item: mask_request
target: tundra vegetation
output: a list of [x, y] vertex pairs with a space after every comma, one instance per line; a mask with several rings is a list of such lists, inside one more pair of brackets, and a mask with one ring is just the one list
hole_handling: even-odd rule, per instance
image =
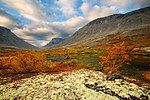
[[[138, 66], [132, 66], [132, 63], [135, 62], [133, 58], [133, 51], [135, 51], [141, 54], [142, 54], [141, 50], [133, 50], [136, 49], [132, 46], [127, 46], [125, 42], [125, 41], [117, 43], [116, 43], [110, 46], [97, 46], [89, 48], [90, 47], [74, 46], [68, 48], [56, 49], [36, 50], [1, 50], [0, 53], [0, 75], [3, 76], [7, 76], [15, 74], [28, 73], [34, 73], [45, 72], [49, 73], [67, 71], [75, 70], [83, 68], [85, 68], [93, 70], [98, 70], [107, 73], [111, 72], [123, 74], [133, 78], [137, 78], [146, 81], [150, 81], [150, 73], [149, 64], [146, 68], [146, 70], [138, 70]], [[145, 58], [149, 60], [149, 57]]]

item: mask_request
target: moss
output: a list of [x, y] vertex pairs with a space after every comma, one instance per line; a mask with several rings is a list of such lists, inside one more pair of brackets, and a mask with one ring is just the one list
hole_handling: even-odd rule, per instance
[[99, 56], [107, 55], [107, 52], [105, 51], [100, 51], [89, 48], [86, 48], [82, 49], [78, 49], [77, 52], [70, 53], [65, 55], [63, 54], [47, 54], [47, 60], [50, 60], [54, 62], [66, 62], [72, 60], [76, 60], [77, 62], [78, 63], [74, 63], [78, 66], [84, 66], [85, 68], [97, 70], [101, 70], [102, 68], [100, 67], [99, 60]]

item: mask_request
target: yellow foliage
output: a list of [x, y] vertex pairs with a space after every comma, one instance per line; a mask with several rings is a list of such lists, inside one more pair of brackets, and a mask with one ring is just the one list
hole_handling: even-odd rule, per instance
[[56, 67], [57, 67], [59, 63], [50, 61], [49, 60], [46, 64], [48, 70], [49, 69], [51, 71]]

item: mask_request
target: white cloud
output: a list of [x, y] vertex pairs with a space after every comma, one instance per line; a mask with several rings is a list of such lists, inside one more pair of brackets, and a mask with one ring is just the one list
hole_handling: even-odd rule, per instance
[[18, 20], [14, 18], [10, 15], [1, 9], [0, 10], [0, 26], [2, 26], [10, 28], [10, 29], [14, 27], [18, 26], [18, 22], [17, 24]]
[[130, 1], [132, 0], [128, 1], [130, 0], [103, 0], [104, 4], [111, 6], [122, 7], [123, 7], [123, 8], [128, 6]]
[[[54, 22], [50, 23], [34, 24], [28, 25], [22, 28], [23, 29], [16, 28], [13, 30], [12, 30], [17, 36], [30, 43], [36, 46], [43, 46], [51, 41], [53, 38], [58, 37], [63, 37], [63, 35], [67, 35], [65, 36], [71, 35], [80, 28], [85, 25], [88, 21], [82, 17], [81, 16], [79, 17], [75, 17], [71, 18], [64, 22]], [[36, 36], [38, 35], [42, 35], [45, 37], [42, 39], [38, 39]]]
[[67, 33], [71, 35], [72, 34], [87, 23], [89, 21], [84, 18], [85, 17], [80, 16], [78, 17], [73, 17], [64, 22], [54, 22], [50, 24], [51, 26], [57, 28], [56, 31], [58, 32], [62, 32], [62, 31]]
[[89, 4], [86, 2], [82, 4], [81, 9], [84, 15], [85, 15], [89, 12], [90, 8]]
[[1, 21], [0, 19], [0, 25], [3, 26], [8, 27], [12, 25], [13, 23], [13, 21], [8, 18], [4, 16], [0, 16]]
[[[59, 35], [55, 33], [51, 33], [54, 32], [51, 28], [50, 26], [49, 28], [47, 24], [32, 24], [30, 25], [25, 26], [21, 29], [17, 28], [15, 28], [11, 31], [16, 34], [16, 35], [24, 40], [29, 43], [39, 47], [46, 45], [50, 40], [51, 42], [51, 39], [56, 37]], [[38, 36], [42, 37], [44, 38], [39, 39]]]
[[60, 8], [60, 10], [66, 17], [70, 17], [75, 16], [77, 12], [76, 11], [75, 6], [76, 0], [57, 0], [56, 3]]
[[[24, 40], [27, 42], [35, 46], [40, 47], [44, 46], [50, 42], [51, 41], [43, 40], [38, 40], [36, 41], [32, 40], [34, 41], [30, 40], [26, 40], [28, 41]], [[56, 37], [51, 37], [51, 40], [54, 38]]]
[[42, 21], [46, 21], [44, 20], [50, 17], [43, 9], [42, 6], [38, 4], [35, 0], [1, 0], [5, 5], [14, 9], [19, 12], [22, 16], [33, 21], [39, 22]]
[[134, 7], [132, 8], [137, 7], [142, 7], [149, 6], [150, 5], [150, 1], [148, 0], [102, 0], [105, 5], [114, 6], [118, 8], [123, 8], [126, 9], [124, 8]]
[[97, 5], [91, 6], [88, 2], [84, 2], [81, 7], [82, 12], [84, 17], [85, 18], [90, 21], [95, 19], [98, 18], [110, 15], [115, 13], [115, 8], [113, 7], [104, 7], [106, 6], [101, 7]]

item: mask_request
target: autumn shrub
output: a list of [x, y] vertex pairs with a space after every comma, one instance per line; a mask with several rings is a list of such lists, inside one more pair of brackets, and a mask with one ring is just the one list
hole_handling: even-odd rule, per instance
[[54, 67], [52, 71], [54, 72], [58, 72], [69, 71], [80, 69], [80, 67], [72, 66], [67, 66], [61, 63], [62, 64], [60, 64], [56, 67]]
[[58, 72], [70, 70], [75, 69], [74, 65], [75, 65], [73, 61], [57, 62], [47, 61], [46, 58], [45, 53], [44, 53], [37, 51], [27, 50], [29, 51], [17, 51], [17, 54], [15, 56], [5, 57], [1, 57], [0, 60], [0, 75], [4, 75], [18, 73], [24, 73], [41, 72], [52, 72], [56, 71]]
[[145, 71], [147, 72], [143, 72], [145, 73], [143, 75], [145, 79], [150, 81], [150, 71]]
[[16, 73], [22, 73], [23, 72], [23, 68], [20, 67], [18, 61], [19, 60], [15, 57], [2, 57], [4, 58], [0, 58], [0, 75], [5, 75], [3, 76]]
[[12, 69], [10, 67], [15, 63], [13, 62], [17, 60], [16, 59], [11, 57], [4, 57], [0, 58], [0, 69], [9, 69], [7, 68]]
[[14, 56], [18, 53], [17, 52], [16, 50], [1, 50], [0, 53], [0, 57], [5, 57]]
[[21, 67], [19, 61], [18, 63], [19, 59], [16, 57], [10, 57], [6, 60], [9, 62], [5, 62], [10, 65], [8, 66], [10, 70], [11, 68], [14, 72], [15, 73], [20, 73], [24, 72], [24, 69]]
[[[39, 52], [35, 51], [18, 51], [16, 56], [14, 57], [15, 56], [11, 57], [1, 57], [0, 60], [0, 68], [1, 73], [5, 74], [5, 71], [6, 71], [7, 73], [7, 70], [13, 70], [11, 71], [12, 75], [14, 73], [26, 73], [30, 72], [28, 73], [33, 72], [45, 72], [49, 69], [46, 68], [46, 60], [45, 55]], [[4, 72], [4, 68], [5, 70]]]
[[47, 68], [46, 72], [52, 72], [59, 64], [59, 62], [57, 62], [47, 61], [46, 64], [46, 70]]
[[0, 58], [0, 69], [6, 69], [8, 65], [8, 60], [4, 59], [5, 58]]
[[111, 47], [107, 49], [107, 56], [104, 56], [100, 57], [100, 61], [104, 67], [103, 66], [103, 70], [107, 73], [111, 71], [114, 72], [119, 72], [119, 68], [120, 68], [122, 64], [129, 62], [131, 60], [129, 54], [129, 53], [131, 50], [131, 48], [130, 47], [126, 47], [124, 42], [116, 44], [115, 44]]
[[39, 52], [33, 51], [19, 51], [18, 54], [18, 60], [20, 67], [22, 67], [25, 71], [26, 72], [44, 72], [46, 70], [45, 65], [46, 59], [45, 55]]
[[80, 69], [81, 67], [76, 65], [76, 61], [72, 60], [70, 60], [66, 61], [57, 63], [58, 64], [54, 67], [53, 68], [51, 71], [53, 72], [57, 72], [70, 71]]

